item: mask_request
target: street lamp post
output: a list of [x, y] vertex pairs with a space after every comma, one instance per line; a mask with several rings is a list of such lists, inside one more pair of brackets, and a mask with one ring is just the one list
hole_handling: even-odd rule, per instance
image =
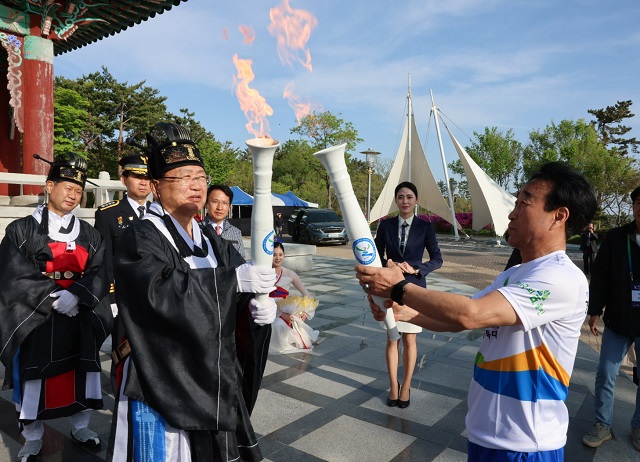
[[367, 204], [367, 212], [366, 214], [367, 222], [370, 223], [370, 210], [371, 188], [371, 176], [373, 172], [373, 158], [377, 155], [381, 154], [380, 152], [374, 151], [369, 148], [368, 150], [360, 152], [366, 156], [367, 169], [368, 179]]

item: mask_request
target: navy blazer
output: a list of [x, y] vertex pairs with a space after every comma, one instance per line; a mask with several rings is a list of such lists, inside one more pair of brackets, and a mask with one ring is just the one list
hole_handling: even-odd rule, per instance
[[[442, 266], [443, 261], [434, 230], [432, 224], [414, 215], [405, 247], [404, 255], [400, 253], [400, 244], [398, 236], [399, 218], [397, 216], [381, 221], [376, 234], [375, 243], [383, 265], [386, 266], [387, 260], [391, 259], [395, 262], [406, 262], [415, 267], [419, 267], [420, 277], [405, 273], [405, 279], [422, 287], [426, 287], [426, 275]], [[422, 262], [425, 248], [429, 255], [429, 260]]]

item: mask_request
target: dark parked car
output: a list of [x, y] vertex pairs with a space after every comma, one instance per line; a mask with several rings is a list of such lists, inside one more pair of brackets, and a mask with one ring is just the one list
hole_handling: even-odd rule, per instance
[[308, 244], [331, 243], [340, 243], [344, 245], [348, 243], [348, 237], [343, 221], [336, 212], [328, 209], [300, 209], [293, 212], [288, 222], [288, 233], [291, 235], [294, 242], [302, 241]]

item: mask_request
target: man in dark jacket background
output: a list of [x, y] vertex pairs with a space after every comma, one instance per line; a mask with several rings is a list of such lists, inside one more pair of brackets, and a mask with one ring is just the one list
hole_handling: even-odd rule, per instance
[[[595, 336], [599, 335], [596, 326], [604, 311], [604, 319], [605, 328], [602, 336], [600, 356], [595, 385], [595, 421], [593, 429], [583, 437], [583, 444], [596, 448], [606, 441], [612, 439], [611, 428], [615, 387], [615, 382], [620, 365], [630, 346], [635, 342], [636, 356], [640, 355], [640, 186], [631, 193], [634, 221], [609, 231], [599, 249], [592, 269], [588, 313], [590, 317], [589, 324], [591, 331]], [[631, 436], [635, 449], [640, 450], [640, 388], [636, 397], [635, 411], [631, 423]]]

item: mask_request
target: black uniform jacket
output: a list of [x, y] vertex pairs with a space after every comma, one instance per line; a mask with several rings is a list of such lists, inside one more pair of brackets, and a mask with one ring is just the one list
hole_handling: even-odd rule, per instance
[[[112, 283], [113, 281], [113, 260], [120, 239], [125, 230], [133, 223], [139, 220], [139, 216], [138, 211], [134, 211], [126, 197], [125, 199], [112, 201], [102, 205], [97, 210], [95, 214], [95, 227], [102, 235], [105, 245], [107, 273]], [[111, 302], [115, 303], [115, 297], [112, 290], [111, 295]]]
[[636, 283], [640, 283], [640, 250], [635, 239], [636, 226], [634, 221], [623, 226], [611, 229], [605, 237], [597, 253], [591, 272], [591, 277], [589, 289], [589, 315], [601, 315], [604, 309], [603, 320], [606, 326], [620, 335], [636, 336], [640, 335], [640, 308], [633, 309], [631, 305], [631, 282], [627, 242], [629, 245], [633, 273], [633, 277]]

